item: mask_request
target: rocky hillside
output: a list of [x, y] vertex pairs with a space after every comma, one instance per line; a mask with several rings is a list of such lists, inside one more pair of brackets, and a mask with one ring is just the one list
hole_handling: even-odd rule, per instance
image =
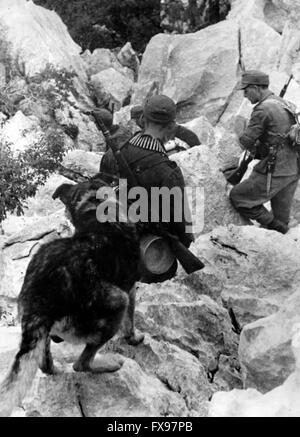
[[[225, 20], [192, 33], [155, 35], [147, 45], [141, 64], [129, 42], [116, 53], [104, 48], [83, 52], [70, 36], [66, 26], [57, 14], [26, 0], [0, 1], [0, 145], [9, 145], [16, 157], [21, 150], [29, 150], [50, 128], [60, 132], [65, 152], [63, 166], [88, 175], [97, 173], [106, 142], [86, 110], [115, 103], [114, 122], [133, 130], [129, 117], [131, 105], [143, 102], [145, 96], [155, 89], [173, 98], [177, 103], [179, 120], [195, 131], [201, 140], [202, 145], [171, 156], [181, 166], [188, 186], [201, 189], [204, 208], [194, 214], [197, 239], [190, 249], [206, 263], [202, 271], [187, 275], [180, 268], [175, 278], [158, 285], [139, 284], [136, 314], [136, 328], [146, 334], [144, 342], [137, 347], [127, 346], [118, 335], [107, 344], [97, 358], [104, 359], [113, 354], [125, 362], [118, 372], [98, 376], [72, 372], [71, 365], [82, 349], [65, 343], [51, 345], [55, 360], [62, 373], [51, 377], [38, 373], [22, 408], [15, 410], [14, 416], [162, 416], [166, 417], [245, 416], [300, 416], [299, 374], [300, 224], [300, 192], [298, 188], [292, 214], [293, 226], [286, 235], [244, 224], [242, 219], [232, 208], [227, 197], [228, 187], [221, 171], [228, 163], [238, 159], [240, 152], [231, 124], [237, 112], [248, 118], [252, 108], [235, 88], [242, 67], [262, 69], [271, 75], [271, 89], [278, 93], [292, 72], [294, 76], [285, 96], [300, 108], [300, 32], [299, 27], [300, 7], [292, 0], [232, 0], [231, 9]], [[53, 201], [51, 195], [57, 186], [68, 179], [55, 172], [28, 202], [23, 217], [11, 213], [3, 223], [4, 235], [0, 236], [0, 372], [3, 377], [19, 344], [20, 332], [16, 310], [16, 301], [29, 260], [42, 243], [73, 234], [73, 229], [59, 200]], [[195, 199], [191, 196], [191, 203], [195, 210]]]

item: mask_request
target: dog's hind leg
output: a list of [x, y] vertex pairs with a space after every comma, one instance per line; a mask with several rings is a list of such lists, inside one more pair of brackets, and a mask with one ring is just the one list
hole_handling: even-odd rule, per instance
[[49, 334], [44, 341], [42, 353], [39, 360], [39, 367], [43, 373], [51, 375], [58, 373], [56, 368], [54, 366], [50, 348], [50, 344], [51, 342]]
[[127, 343], [135, 346], [142, 342], [144, 339], [144, 335], [142, 334], [137, 334], [135, 331], [135, 325], [134, 321], [135, 307], [136, 289], [136, 285], [134, 285], [129, 292], [129, 302], [126, 315], [125, 318], [125, 333], [124, 337]]

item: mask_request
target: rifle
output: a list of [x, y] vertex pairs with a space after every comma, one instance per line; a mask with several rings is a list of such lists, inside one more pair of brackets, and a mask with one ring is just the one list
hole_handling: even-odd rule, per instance
[[84, 182], [90, 179], [89, 178], [89, 177], [82, 175], [81, 173], [71, 169], [65, 167], [61, 164], [59, 164], [58, 167], [58, 173], [63, 176], [67, 178], [76, 182], [77, 183]]
[[101, 130], [105, 138], [108, 149], [110, 147], [113, 153], [118, 165], [120, 172], [125, 175], [130, 186], [134, 186], [138, 185], [136, 179], [130, 169], [127, 162], [122, 154], [120, 150], [113, 140], [111, 136], [109, 131], [99, 115], [96, 116], [92, 111], [97, 127]]
[[253, 159], [252, 155], [245, 152], [242, 160], [238, 167], [233, 168], [224, 170], [223, 173], [228, 172], [230, 173], [226, 176], [225, 174], [226, 179], [231, 185], [235, 185], [239, 183], [243, 177], [247, 170], [248, 166], [248, 165]]
[[282, 89], [279, 94], [279, 97], [283, 98], [291, 81], [293, 77], [293, 75], [292, 73], [289, 77], [288, 81], [286, 83]]
[[[188, 274], [192, 273], [201, 269], [205, 266], [188, 248], [181, 243], [178, 237], [166, 231], [162, 231], [161, 233], [163, 237], [165, 237], [169, 244], [175, 256], [178, 260], [184, 269]], [[139, 184], [135, 176], [131, 170], [126, 160], [118, 147], [117, 147], [112, 139], [109, 131], [99, 116], [96, 117], [93, 113], [97, 126], [102, 132], [105, 138], [108, 145], [111, 149], [118, 164], [120, 172], [126, 176], [129, 186], [133, 187], [139, 185]]]

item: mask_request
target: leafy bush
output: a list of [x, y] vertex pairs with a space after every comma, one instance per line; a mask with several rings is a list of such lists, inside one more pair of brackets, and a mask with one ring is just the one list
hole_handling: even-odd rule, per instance
[[65, 151], [63, 133], [55, 128], [48, 128], [47, 132], [43, 134], [32, 146], [17, 156], [13, 155], [10, 145], [5, 143], [0, 144], [0, 224], [6, 217], [8, 212], [15, 213], [19, 215], [24, 214], [25, 200], [29, 197], [34, 196], [39, 186], [44, 184], [50, 174], [56, 170], [63, 158]]
[[65, 102], [70, 102], [70, 97], [72, 93], [74, 97], [78, 97], [78, 93], [74, 87], [73, 80], [76, 75], [74, 71], [69, 71], [64, 68], [59, 68], [48, 62], [43, 70], [31, 77], [28, 84], [28, 88], [27, 92], [28, 98], [38, 102], [47, 104], [53, 110], [62, 108]]

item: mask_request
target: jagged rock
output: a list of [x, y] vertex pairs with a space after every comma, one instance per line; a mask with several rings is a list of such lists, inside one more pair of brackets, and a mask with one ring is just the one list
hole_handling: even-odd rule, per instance
[[300, 83], [300, 72], [299, 68], [300, 64], [299, 48], [300, 40], [300, 28], [299, 24], [300, 10], [297, 15], [296, 13], [295, 16], [291, 15], [292, 18], [286, 22], [282, 36], [283, 39], [280, 52], [280, 59], [279, 68], [289, 74], [293, 73], [296, 80]]
[[100, 152], [105, 150], [106, 143], [102, 132], [98, 129], [92, 116], [83, 113], [79, 110], [69, 106], [70, 107], [66, 106], [62, 109], [57, 109], [55, 112], [55, 119], [60, 125], [65, 126], [69, 126], [78, 129], [78, 133], [75, 138], [72, 138], [72, 148], [80, 149], [87, 151]]
[[[204, 114], [213, 125], [216, 125], [221, 119], [225, 127], [228, 122], [228, 117], [224, 119], [224, 112], [236, 113], [243, 99], [243, 93], [234, 89], [239, 78], [238, 69], [239, 60], [242, 60], [247, 68], [255, 68], [264, 70], [268, 72], [277, 68], [282, 37], [263, 21], [251, 17], [241, 20], [231, 19], [215, 24], [193, 34], [179, 35], [164, 35], [160, 34], [153, 37], [147, 47], [143, 57], [136, 89], [132, 101], [140, 104], [150, 90], [155, 84], [158, 91], [174, 99], [178, 106], [178, 121], [185, 121]], [[241, 37], [239, 45], [239, 29]], [[201, 49], [205, 44], [206, 50]], [[151, 62], [156, 58], [156, 63]], [[264, 44], [259, 43], [263, 40]]]
[[215, 141], [212, 143], [211, 148], [212, 151], [218, 159], [219, 167], [222, 171], [223, 170], [230, 167], [232, 163], [236, 163], [239, 158], [241, 154], [242, 150], [239, 144], [236, 134], [220, 126], [215, 128]]
[[232, 18], [242, 20], [246, 18], [251, 17], [264, 21], [271, 27], [278, 32], [282, 33], [284, 26], [288, 16], [288, 11], [286, 7], [282, 7], [282, 1], [280, 0], [232, 0], [231, 10], [228, 15], [228, 18]]
[[266, 318], [261, 319], [245, 326], [242, 332], [239, 347], [239, 355], [242, 368], [245, 387], [253, 387], [263, 392], [270, 390], [281, 384], [295, 368], [295, 359], [292, 352], [291, 345], [293, 327], [295, 323], [300, 323], [300, 293], [299, 286], [292, 296], [282, 303], [281, 307], [277, 313]]
[[193, 131], [198, 137], [201, 143], [201, 144], [210, 145], [215, 143], [215, 134], [213, 126], [211, 124], [206, 117], [202, 116], [200, 116], [182, 125], [189, 129]]
[[120, 61], [118, 58], [111, 50], [103, 48], [96, 48], [92, 53], [88, 50], [85, 50], [81, 56], [84, 61], [86, 65], [87, 73], [89, 77], [109, 68], [113, 68], [120, 73], [127, 77], [133, 81], [134, 79], [134, 72]]
[[[294, 366], [293, 373], [290, 374], [280, 387], [278, 386], [265, 394], [261, 394], [258, 390], [251, 388], [244, 390], [233, 390], [229, 393], [219, 392], [214, 394], [210, 404], [209, 417], [299, 417], [300, 415], [300, 356], [300, 324], [295, 324], [292, 329], [289, 342], [291, 355], [293, 356]], [[281, 368], [285, 374], [284, 364]], [[268, 376], [268, 371], [266, 368], [265, 375]]]
[[208, 232], [217, 226], [223, 224], [225, 225], [230, 223], [243, 224], [244, 220], [234, 209], [231, 205], [226, 193], [226, 181], [220, 170], [220, 164], [213, 150], [206, 145], [202, 145], [193, 147], [185, 152], [178, 153], [171, 156], [172, 160], [176, 161], [181, 168], [185, 179], [191, 207], [193, 218], [194, 232], [197, 236], [202, 232]]
[[50, 215], [55, 212], [59, 213], [62, 209], [63, 205], [59, 199], [53, 200], [52, 195], [57, 187], [63, 183], [74, 183], [61, 175], [53, 174], [48, 179], [46, 183], [38, 189], [36, 195], [26, 200], [26, 205], [24, 209], [24, 215], [18, 216], [12, 214], [8, 214], [8, 218], [3, 221], [4, 237], [3, 243], [11, 236], [15, 234], [20, 235], [19, 231], [23, 229], [30, 229], [34, 230], [35, 223], [39, 221], [40, 219]]
[[[81, 347], [63, 343], [55, 346], [52, 342], [53, 355], [57, 366], [62, 373], [54, 376], [46, 376], [39, 372], [35, 378], [31, 389], [23, 403], [26, 416], [59, 417], [79, 417], [83, 415], [92, 417], [153, 416], [187, 416], [189, 412], [184, 397], [177, 393], [176, 381], [171, 381], [170, 386], [144, 371], [137, 362], [120, 354], [102, 353], [95, 358], [102, 361], [116, 358], [125, 362], [118, 372], [95, 375], [81, 372], [77, 373], [72, 370], [71, 365], [77, 358]], [[16, 351], [19, 339], [19, 329], [13, 328], [0, 328], [0, 336], [3, 340], [0, 344], [0, 367], [1, 377], [5, 374]], [[177, 361], [178, 373], [183, 371], [182, 366], [185, 355], [179, 351], [179, 357]], [[24, 415], [24, 411], [16, 410], [13, 416]], [[166, 350], [165, 355], [161, 361], [165, 360], [168, 367], [168, 355]], [[191, 365], [196, 369], [196, 359], [191, 358]], [[187, 387], [182, 374], [182, 379], [177, 383]], [[201, 369], [199, 365], [197, 376], [201, 376]], [[169, 372], [161, 368], [161, 375]], [[193, 393], [192, 384], [189, 391]], [[165, 350], [162, 346], [159, 351]]]
[[127, 42], [121, 49], [117, 55], [117, 58], [120, 63], [121, 64], [125, 67], [127, 67], [131, 69], [134, 73], [134, 77], [137, 78], [140, 63], [136, 53], [133, 49], [130, 42]]
[[[281, 35], [270, 27], [269, 25], [259, 20], [252, 18], [244, 19], [240, 22], [241, 36], [241, 53], [246, 69], [259, 69], [268, 72], [277, 68], [279, 57], [279, 52], [282, 39]], [[264, 43], [260, 44], [263, 39]]]
[[1, 141], [10, 145], [11, 150], [16, 154], [30, 147], [32, 144], [36, 142], [41, 132], [38, 121], [36, 117], [28, 117], [24, 115], [20, 110], [16, 114], [5, 123], [1, 130]]
[[190, 415], [205, 416], [207, 413], [207, 406], [208, 400], [212, 393], [212, 386], [208, 381], [205, 369], [199, 360], [191, 354], [165, 341], [158, 341], [146, 334], [143, 343], [137, 347], [129, 346], [123, 341], [118, 338], [109, 343], [107, 349], [116, 352], [133, 359], [141, 366], [142, 370], [149, 374], [154, 375], [165, 384], [173, 391], [179, 394], [184, 399]]
[[[276, 68], [289, 74], [293, 73], [296, 80], [300, 83], [300, 69], [299, 71], [300, 60], [298, 51], [300, 38], [300, 29], [299, 25], [300, 9], [299, 3], [292, 0], [233, 0], [231, 11], [227, 18], [237, 20], [242, 23], [250, 17], [264, 22], [281, 34], [281, 41]], [[256, 64], [254, 53], [254, 63]]]
[[83, 415], [87, 417], [126, 417], [134, 416], [139, 417], [160, 416], [183, 417], [188, 413], [183, 399], [177, 394], [167, 389], [164, 384], [157, 379], [146, 374], [142, 371], [139, 365], [132, 360], [126, 359], [122, 367], [118, 372], [99, 375], [94, 375], [82, 373], [75, 373], [70, 370], [59, 376], [37, 378], [30, 398], [24, 404], [28, 416], [37, 415], [44, 417], [74, 417]]
[[299, 250], [299, 238], [291, 232], [285, 235], [253, 226], [237, 226], [232, 225], [214, 229], [210, 234], [202, 235], [192, 244], [191, 249], [204, 263], [216, 271], [223, 282], [224, 286], [221, 296], [225, 304], [231, 307], [236, 314], [237, 320], [240, 325], [274, 313], [282, 306], [286, 299], [292, 295], [300, 279], [300, 261], [297, 255]]
[[[5, 239], [4, 244], [0, 253], [1, 258], [0, 279], [0, 300], [2, 309], [5, 309], [6, 305], [16, 298], [20, 292], [27, 266], [31, 258], [41, 245], [47, 242], [60, 237], [69, 236], [73, 233], [73, 229], [64, 214], [64, 207], [59, 211], [37, 220], [33, 220], [31, 224], [9, 237]], [[14, 314], [16, 314], [16, 308], [14, 308]]]
[[80, 150], [72, 150], [66, 154], [63, 160], [63, 164], [65, 167], [80, 173], [84, 176], [93, 176], [99, 172], [99, 167], [102, 155], [94, 152], [88, 152]]
[[140, 286], [138, 294], [138, 304], [136, 310], [136, 325], [141, 331], [149, 333], [154, 339], [168, 342], [181, 348], [197, 357], [203, 366], [208, 369], [209, 363], [221, 354], [227, 355], [234, 354], [236, 346], [236, 340], [231, 328], [231, 323], [227, 312], [208, 296], [202, 295], [196, 290], [174, 281], [167, 281], [163, 283]]
[[9, 50], [13, 57], [17, 57], [20, 69], [24, 69], [29, 76], [44, 69], [46, 65], [49, 61], [53, 64], [70, 70], [70, 68], [74, 69], [83, 82], [86, 80], [86, 76], [83, 62], [79, 54], [81, 50], [80, 46], [75, 43], [70, 36], [65, 25], [56, 13], [35, 4], [31, 1], [21, 0], [10, 0], [9, 2], [3, 1], [0, 4], [0, 22], [2, 37], [9, 43]]
[[97, 99], [98, 105], [101, 106], [108, 101], [115, 103], [115, 110], [119, 110], [127, 102], [128, 105], [133, 89], [133, 81], [129, 79], [120, 73], [116, 70], [111, 67], [91, 76], [91, 85], [92, 85], [94, 94]]
[[239, 28], [234, 21], [225, 21], [208, 27], [196, 33], [181, 35], [174, 35], [158, 34], [151, 39], [144, 53], [139, 73], [139, 77], [136, 90], [132, 99], [135, 105], [143, 102], [153, 83], [157, 83], [159, 92], [167, 95], [178, 103], [178, 122], [187, 121], [204, 114], [212, 124], [216, 124], [221, 114], [226, 100], [234, 88], [236, 81], [236, 71], [239, 58], [237, 33]]

